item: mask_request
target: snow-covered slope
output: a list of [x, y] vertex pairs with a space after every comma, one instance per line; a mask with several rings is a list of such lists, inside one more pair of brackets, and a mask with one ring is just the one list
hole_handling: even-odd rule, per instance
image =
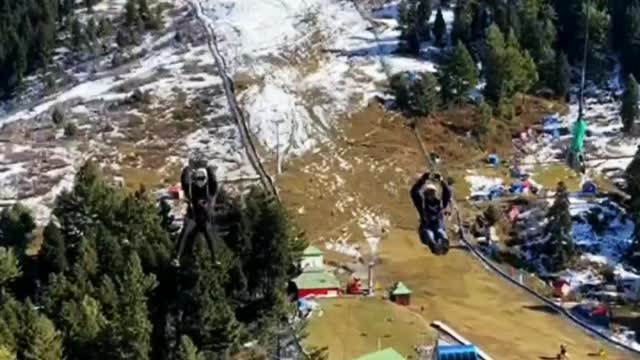
[[[241, 100], [249, 117], [251, 128], [266, 148], [273, 151], [281, 144], [280, 152], [286, 155], [297, 155], [328, 139], [337, 122], [346, 114], [362, 107], [380, 90], [379, 84], [385, 82], [387, 74], [405, 70], [435, 71], [433, 62], [400, 56], [393, 53], [397, 48], [399, 32], [396, 28], [397, 2], [391, 2], [373, 13], [373, 19], [366, 19], [369, 9], [357, 9], [351, 1], [341, 0], [267, 0], [258, 2], [247, 0], [198, 0], [213, 23], [221, 52], [226, 60], [228, 70], [245, 89], [241, 94]], [[374, 20], [380, 37], [376, 38], [369, 20]], [[452, 13], [447, 10], [447, 20], [452, 20]]]

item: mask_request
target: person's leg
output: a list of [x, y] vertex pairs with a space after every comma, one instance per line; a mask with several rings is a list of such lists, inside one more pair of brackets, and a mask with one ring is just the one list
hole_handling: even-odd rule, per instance
[[196, 225], [195, 221], [189, 217], [185, 217], [181, 233], [177, 244], [177, 248], [176, 255], [172, 263], [176, 266], [180, 266], [180, 261], [184, 248], [186, 244], [193, 236], [195, 231]]
[[218, 264], [215, 248], [217, 238], [217, 234], [215, 232], [213, 224], [211, 221], [207, 221], [204, 225], [203, 233], [208, 247], [211, 254], [212, 260], [214, 264]]
[[434, 235], [433, 231], [429, 229], [427, 225], [421, 225], [419, 230], [420, 238], [420, 239], [423, 244], [428, 246], [432, 253], [436, 252]]

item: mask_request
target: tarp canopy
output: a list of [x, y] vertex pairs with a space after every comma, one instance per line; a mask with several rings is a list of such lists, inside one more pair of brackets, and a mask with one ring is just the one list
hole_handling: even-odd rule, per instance
[[586, 122], [583, 119], [579, 118], [576, 122], [573, 127], [572, 134], [573, 135], [572, 150], [575, 153], [582, 153], [584, 150], [584, 141], [586, 136], [587, 126]]

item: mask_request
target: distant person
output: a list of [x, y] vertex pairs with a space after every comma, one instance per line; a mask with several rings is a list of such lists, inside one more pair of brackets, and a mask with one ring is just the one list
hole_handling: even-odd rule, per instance
[[218, 186], [213, 168], [207, 165], [206, 161], [202, 160], [189, 161], [189, 164], [183, 169], [181, 177], [181, 183], [188, 205], [186, 215], [184, 218], [182, 230], [177, 245], [177, 253], [172, 262], [172, 266], [179, 267], [182, 254], [185, 246], [193, 247], [193, 243], [197, 234], [202, 233], [210, 250], [214, 263], [218, 264], [216, 259], [215, 248], [215, 243], [216, 235], [214, 230], [213, 215], [213, 209], [218, 190]]
[[[444, 225], [444, 213], [451, 203], [452, 193], [447, 182], [443, 180], [439, 173], [432, 175], [428, 172], [425, 172], [412, 187], [410, 192], [413, 203], [420, 216], [419, 235], [423, 244], [427, 245], [434, 254], [441, 255], [448, 252], [449, 242], [447, 234]], [[441, 193], [438, 197], [436, 182], [441, 188]]]

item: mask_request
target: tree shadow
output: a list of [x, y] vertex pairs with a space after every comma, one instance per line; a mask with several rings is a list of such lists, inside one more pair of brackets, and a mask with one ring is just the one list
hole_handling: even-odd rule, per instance
[[534, 311], [542, 312], [554, 315], [555, 315], [559, 314], [557, 310], [547, 305], [524, 305], [523, 308]]

